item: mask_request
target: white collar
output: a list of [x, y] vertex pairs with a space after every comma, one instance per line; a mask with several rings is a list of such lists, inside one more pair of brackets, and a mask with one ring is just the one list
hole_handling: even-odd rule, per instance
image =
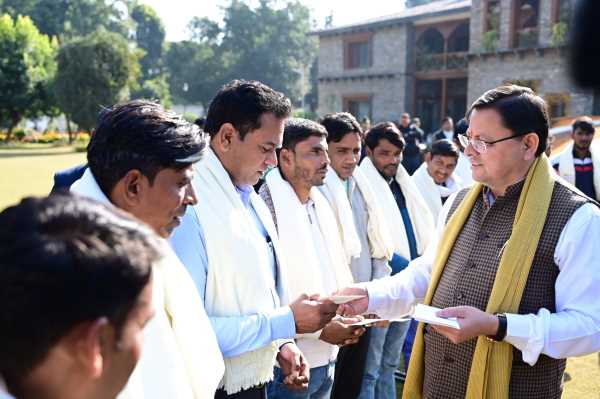
[[103, 193], [91, 171], [89, 166], [85, 171], [81, 178], [78, 180], [71, 186], [70, 191], [77, 194], [84, 196], [105, 204], [112, 204], [109, 198]]

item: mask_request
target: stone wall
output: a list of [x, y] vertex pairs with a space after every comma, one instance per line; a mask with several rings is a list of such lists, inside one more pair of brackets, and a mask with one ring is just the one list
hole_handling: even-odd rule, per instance
[[468, 101], [469, 105], [487, 90], [495, 87], [509, 80], [532, 81], [538, 82], [537, 92], [543, 97], [549, 94], [556, 94], [565, 93], [570, 95], [570, 102], [569, 113], [573, 115], [588, 114], [592, 112], [593, 102], [593, 94], [589, 91], [578, 88], [571, 80], [567, 68], [565, 56], [559, 49], [541, 52], [531, 51], [524, 53], [506, 53], [502, 55], [493, 55], [471, 58], [469, 65]]
[[402, 76], [391, 78], [363, 79], [357, 80], [343, 80], [324, 82], [319, 83], [319, 105], [318, 112], [319, 116], [332, 112], [339, 112], [343, 110], [343, 98], [347, 96], [360, 95], [371, 95], [372, 117], [372, 123], [390, 120], [398, 120], [400, 114], [405, 108], [405, 98], [404, 94], [405, 90], [405, 80]]

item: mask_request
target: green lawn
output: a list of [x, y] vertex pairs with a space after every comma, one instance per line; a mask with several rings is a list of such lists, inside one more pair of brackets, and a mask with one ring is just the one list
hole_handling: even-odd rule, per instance
[[73, 148], [68, 147], [46, 148], [42, 147], [33, 149], [0, 149], [0, 210], [19, 201], [22, 197], [34, 195], [39, 196], [48, 194], [53, 184], [53, 174], [59, 170], [80, 164], [85, 162], [85, 153], [76, 153]]
[[[77, 153], [70, 147], [49, 148], [42, 146], [25, 149], [0, 149], [0, 210], [19, 201], [22, 197], [32, 195], [40, 196], [45, 195], [50, 191], [53, 182], [52, 178], [54, 173], [59, 170], [80, 164], [85, 162], [85, 153]], [[567, 368], [570, 380], [565, 383], [565, 390], [563, 398], [570, 399], [600, 399], [600, 366], [598, 354], [583, 357], [570, 359]]]

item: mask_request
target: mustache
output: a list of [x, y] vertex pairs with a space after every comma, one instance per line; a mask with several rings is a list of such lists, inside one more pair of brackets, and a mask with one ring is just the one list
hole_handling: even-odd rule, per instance
[[181, 217], [183, 217], [185, 214], [187, 209], [187, 205], [182, 205], [182, 206], [178, 208], [176, 212], [176, 216]]

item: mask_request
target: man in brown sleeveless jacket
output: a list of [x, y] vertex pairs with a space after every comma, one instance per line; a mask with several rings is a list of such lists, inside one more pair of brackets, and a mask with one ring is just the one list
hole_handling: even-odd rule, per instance
[[548, 117], [544, 101], [527, 88], [511, 85], [488, 91], [473, 104], [469, 113], [469, 129], [461, 141], [470, 160], [476, 185], [449, 198], [439, 216], [437, 245], [430, 245], [424, 256], [413, 261], [406, 270], [395, 276], [344, 289], [343, 294], [368, 294], [367, 298], [342, 306], [341, 311], [347, 314], [367, 312], [390, 318], [408, 314], [415, 303], [422, 302], [443, 309], [438, 316], [459, 318], [460, 330], [428, 324], [419, 327], [403, 398], [560, 398], [562, 391], [562, 378], [567, 358], [600, 350], [600, 304], [595, 293], [600, 282], [600, 259], [595, 255], [594, 244], [600, 236], [600, 211], [598, 204], [553, 174], [548, 160], [544, 154], [548, 133]]

